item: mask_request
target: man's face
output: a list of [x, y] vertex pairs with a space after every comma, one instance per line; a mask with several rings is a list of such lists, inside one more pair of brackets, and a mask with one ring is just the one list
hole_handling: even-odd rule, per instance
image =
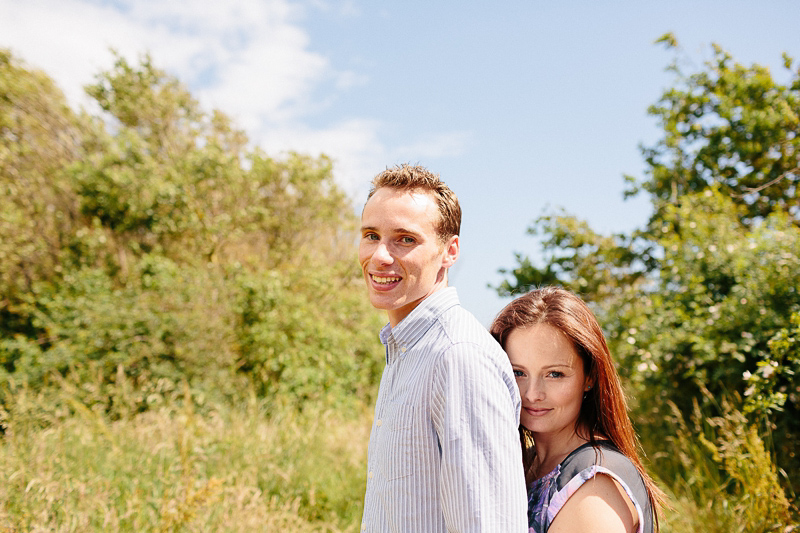
[[438, 208], [432, 196], [423, 192], [413, 192], [384, 187], [377, 190], [368, 201], [362, 213], [361, 238], [359, 248], [359, 260], [366, 283], [370, 300], [374, 307], [387, 310], [390, 322], [393, 327], [409, 314], [424, 298], [447, 285], [446, 270], [458, 258], [459, 246], [458, 236], [453, 236], [444, 244], [440, 243], [434, 227], [439, 218]]

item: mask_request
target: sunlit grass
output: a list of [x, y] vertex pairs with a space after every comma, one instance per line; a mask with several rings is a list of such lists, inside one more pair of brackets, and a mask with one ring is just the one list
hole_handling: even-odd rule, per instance
[[6, 435], [0, 438], [0, 531], [38, 532], [97, 531], [165, 532], [190, 531], [246, 532], [251, 531], [310, 532], [356, 531], [359, 525], [364, 486], [364, 466], [369, 427], [368, 415], [348, 418], [329, 411], [299, 416], [265, 412], [254, 403], [239, 409], [216, 409], [202, 415], [176, 406], [109, 423], [97, 414], [84, 409], [43, 429], [9, 413]]
[[[0, 438], [0, 532], [206, 532], [296, 532], [333, 533], [358, 531], [362, 505], [366, 453], [371, 419], [369, 408], [347, 414], [311, 405], [301, 415], [291, 411], [267, 412], [266, 403], [252, 399], [237, 407], [205, 407], [202, 412], [177, 404], [114, 421], [79, 404], [64, 391], [65, 402], [71, 405], [71, 415], [44, 413], [36, 399], [18, 394], [9, 413], [0, 413], [5, 432]], [[705, 417], [697, 407], [687, 418], [674, 411], [671, 435], [664, 436], [671, 449], [670, 456], [655, 456], [671, 505], [661, 520], [663, 533], [693, 531], [759, 533], [800, 531], [793, 526], [797, 511], [779, 484], [781, 478], [762, 439], [739, 411], [725, 404], [724, 416]]]
[[793, 509], [767, 446], [754, 425], [737, 409], [725, 400], [718, 403], [722, 415], [706, 417], [696, 401], [692, 412], [686, 418], [672, 405], [674, 434], [664, 437], [670, 446], [670, 455], [662, 457], [662, 475], [668, 475], [672, 509], [665, 514], [662, 530], [666, 533], [690, 531], [702, 531], [710, 533], [756, 533], [800, 531], [797, 521], [797, 508]]

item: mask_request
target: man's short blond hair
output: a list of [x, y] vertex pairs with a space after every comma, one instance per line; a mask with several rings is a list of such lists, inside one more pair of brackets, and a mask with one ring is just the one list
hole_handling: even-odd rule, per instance
[[424, 167], [417, 165], [402, 164], [388, 169], [375, 176], [372, 181], [368, 199], [379, 189], [385, 187], [408, 191], [420, 191], [433, 197], [439, 209], [439, 222], [434, 226], [440, 242], [444, 243], [448, 241], [450, 237], [460, 235], [461, 210], [457, 196], [438, 176]]

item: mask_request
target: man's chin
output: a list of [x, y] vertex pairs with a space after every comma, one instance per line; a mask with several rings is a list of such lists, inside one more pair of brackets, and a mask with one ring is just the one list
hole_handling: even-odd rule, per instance
[[370, 301], [373, 307], [380, 310], [388, 312], [402, 307], [402, 303], [394, 299], [389, 298], [384, 296], [376, 295], [372, 292], [370, 295]]

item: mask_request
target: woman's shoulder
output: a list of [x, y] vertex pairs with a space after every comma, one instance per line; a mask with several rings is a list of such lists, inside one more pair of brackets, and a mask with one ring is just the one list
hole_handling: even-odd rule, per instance
[[633, 462], [621, 452], [617, 448], [611, 441], [604, 440], [593, 443], [587, 443], [579, 447], [569, 454], [561, 464], [558, 483], [559, 488], [565, 485], [576, 476], [590, 467], [595, 466], [615, 474], [624, 480], [632, 482], [641, 478]]
[[593, 444], [589, 443], [585, 444], [576, 449], [561, 463], [558, 478], [556, 482], [556, 492], [561, 496], [562, 504], [588, 480], [599, 474], [606, 474], [609, 482], [613, 479], [627, 495], [635, 507], [640, 521], [643, 525], [642, 531], [652, 531], [651, 507], [648, 494], [642, 478], [634, 463], [614, 446], [610, 441], [599, 441]]

